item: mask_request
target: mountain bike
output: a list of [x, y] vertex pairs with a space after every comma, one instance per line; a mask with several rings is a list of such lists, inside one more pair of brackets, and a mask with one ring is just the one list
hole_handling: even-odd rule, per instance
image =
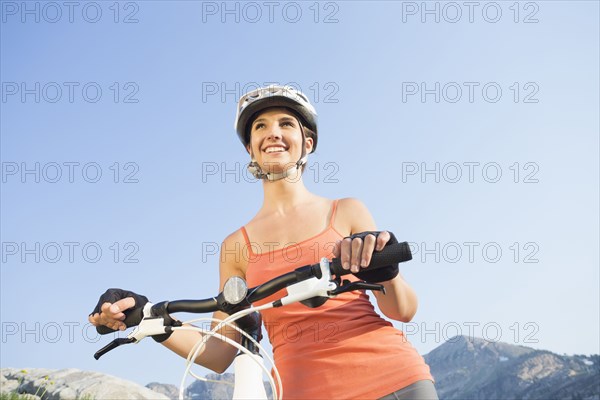
[[[199, 340], [189, 353], [179, 390], [179, 399], [184, 399], [185, 381], [188, 375], [201, 380], [205, 380], [191, 371], [194, 362], [210, 337], [215, 337], [237, 348], [239, 352], [234, 361], [234, 386], [233, 399], [268, 399], [263, 382], [263, 375], [267, 376], [275, 400], [283, 396], [283, 390], [279, 373], [272, 359], [264, 350], [256, 338], [239, 328], [234, 322], [252, 313], [275, 307], [282, 307], [296, 302], [300, 302], [310, 307], [317, 307], [341, 293], [357, 290], [377, 290], [385, 293], [383, 285], [361, 281], [352, 281], [341, 278], [351, 272], [342, 268], [340, 260], [336, 258], [331, 259], [323, 258], [319, 263], [301, 267], [272, 279], [254, 288], [248, 288], [244, 280], [236, 276], [230, 278], [225, 284], [223, 290], [218, 296], [200, 300], [185, 300], [167, 301], [154, 304], [148, 302], [144, 307], [142, 320], [126, 338], [117, 338], [94, 354], [95, 359], [124, 344], [138, 343], [148, 336], [159, 335], [178, 330], [193, 330], [202, 334]], [[408, 242], [387, 244], [381, 251], [373, 253], [369, 266], [361, 268], [361, 272], [384, 267], [413, 259]], [[193, 313], [211, 313], [218, 310], [231, 314], [227, 319], [215, 321], [217, 325], [210, 329], [184, 325], [213, 320], [212, 318], [200, 318], [182, 322], [167, 323], [172, 320], [167, 314], [182, 312]], [[288, 291], [286, 295], [274, 301], [256, 307], [252, 304], [274, 294], [284, 288]], [[224, 326], [238, 331], [242, 336], [240, 343], [218, 333]], [[268, 359], [273, 371], [272, 375], [264, 364], [264, 358]]]

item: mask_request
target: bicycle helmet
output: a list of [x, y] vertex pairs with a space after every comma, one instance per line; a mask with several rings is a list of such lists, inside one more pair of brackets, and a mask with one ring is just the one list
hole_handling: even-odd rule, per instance
[[315, 151], [317, 144], [317, 112], [304, 94], [290, 86], [282, 86], [274, 85], [250, 91], [241, 97], [238, 103], [234, 127], [242, 144], [247, 147], [250, 142], [250, 126], [259, 113], [268, 108], [277, 107], [283, 107], [288, 109], [295, 115], [299, 122], [302, 135], [302, 154], [299, 160], [290, 168], [280, 173], [264, 173], [254, 158], [252, 148], [250, 152], [252, 159], [248, 166], [249, 171], [258, 179], [265, 179], [273, 181], [287, 177], [290, 173], [301, 168], [307, 161], [305, 146], [305, 135], [304, 126], [314, 132], [313, 138], [313, 146], [311, 153]]

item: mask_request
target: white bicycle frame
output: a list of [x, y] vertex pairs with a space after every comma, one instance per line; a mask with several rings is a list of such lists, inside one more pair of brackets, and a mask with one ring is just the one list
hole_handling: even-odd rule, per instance
[[[200, 318], [183, 322], [184, 326], [172, 327], [173, 331], [178, 330], [190, 330], [202, 333], [202, 337], [191, 350], [186, 361], [186, 369], [180, 384], [179, 399], [183, 400], [187, 375], [191, 375], [197, 379], [205, 380], [191, 371], [194, 362], [206, 344], [210, 337], [215, 337], [237, 348], [241, 352], [234, 360], [234, 368], [235, 376], [233, 400], [256, 399], [268, 400], [263, 381], [263, 374], [268, 376], [274, 399], [282, 399], [283, 389], [278, 371], [272, 359], [254, 339], [235, 325], [234, 321], [253, 312], [302, 301], [315, 297], [336, 297], [329, 292], [336, 289], [338, 285], [331, 277], [328, 258], [322, 258], [320, 262], [321, 278], [313, 277], [291, 285], [287, 286], [287, 295], [275, 301], [259, 306], [253, 306], [235, 313], [223, 320], [218, 321], [217, 325], [213, 329], [209, 330], [187, 325], [198, 321], [213, 321], [213, 318]], [[142, 321], [128, 337], [138, 343], [145, 337], [165, 333], [163, 317], [151, 317], [151, 303], [147, 303], [144, 308], [144, 317]], [[239, 332], [254, 344], [270, 360], [277, 383], [265, 366], [261, 356], [254, 354], [237, 342], [217, 333], [225, 325]]]

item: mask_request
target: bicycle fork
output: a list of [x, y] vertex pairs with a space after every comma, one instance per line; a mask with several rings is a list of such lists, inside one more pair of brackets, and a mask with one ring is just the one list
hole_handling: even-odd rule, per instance
[[263, 371], [261, 367], [263, 360], [262, 356], [255, 354], [246, 354], [240, 353], [235, 357], [234, 362], [235, 383], [233, 395], [233, 400], [250, 399], [268, 400], [266, 393], [263, 380]]

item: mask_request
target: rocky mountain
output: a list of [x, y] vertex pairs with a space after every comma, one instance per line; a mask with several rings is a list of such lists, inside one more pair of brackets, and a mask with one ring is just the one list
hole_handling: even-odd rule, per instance
[[[457, 335], [424, 356], [436, 381], [436, 387], [441, 400], [461, 399], [488, 400], [535, 399], [600, 400], [600, 356], [560, 355], [548, 351]], [[56, 370], [42, 369], [21, 370], [3, 367], [0, 371], [0, 391], [36, 394], [35, 398], [47, 400], [82, 399], [160, 399], [178, 399], [178, 386], [152, 382], [145, 387], [108, 375], [71, 369]], [[232, 386], [211, 382], [196, 381], [186, 389], [185, 398], [194, 400], [230, 399], [233, 391]], [[210, 374], [205, 377], [209, 380], [232, 383], [234, 374], [221, 374]], [[267, 393], [270, 397], [270, 386]]]
[[160, 393], [164, 395], [170, 399], [178, 399], [179, 393], [179, 389], [177, 386], [170, 384], [164, 384], [156, 382], [152, 382], [148, 384], [145, 387], [156, 392]]
[[193, 400], [216, 399], [231, 399], [233, 392], [234, 375], [230, 373], [225, 373], [221, 375], [217, 374], [209, 374], [204, 377], [210, 380], [217, 381], [221, 383], [211, 382], [205, 382], [197, 380], [188, 386], [187, 393], [188, 398]]
[[57, 400], [90, 399], [145, 399], [168, 400], [169, 397], [129, 381], [101, 373], [69, 369], [55, 370], [38, 368], [34, 369], [1, 368], [0, 373], [0, 392], [5, 393], [13, 392], [32, 395], [29, 399]]
[[440, 398], [449, 400], [456, 399], [559, 399], [582, 400], [600, 400], [600, 356], [596, 355], [588, 357], [580, 355], [573, 356], [559, 355], [552, 352], [498, 342], [491, 342], [478, 338], [469, 338], [465, 336], [456, 336], [424, 356], [436, 381], [436, 386]]

